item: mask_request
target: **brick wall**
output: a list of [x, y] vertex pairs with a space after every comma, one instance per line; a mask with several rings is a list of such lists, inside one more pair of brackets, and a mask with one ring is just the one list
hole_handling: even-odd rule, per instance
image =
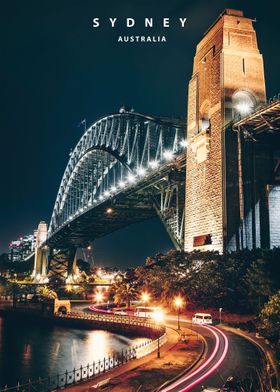
[[[241, 17], [239, 12], [238, 16], [226, 14], [221, 16], [205, 35], [197, 47], [194, 63], [192, 79], [189, 84], [188, 107], [188, 138], [189, 146], [187, 154], [186, 193], [185, 250], [193, 250], [194, 237], [211, 234], [212, 243], [197, 248], [203, 250], [216, 250], [223, 252], [229, 240], [227, 233], [236, 229], [230, 227], [231, 223], [225, 201], [226, 177], [224, 164], [227, 148], [224, 149], [224, 128], [227, 121], [231, 120], [234, 113], [232, 106], [232, 95], [239, 90], [245, 90], [254, 95], [256, 102], [261, 102], [265, 100], [265, 89], [262, 57], [258, 51], [256, 38], [251, 19]], [[201, 128], [205, 108], [208, 108], [211, 126], [209, 131], [205, 133], [205, 140], [203, 140], [203, 132], [197, 135]], [[231, 213], [239, 215], [239, 199], [229, 202]], [[233, 149], [232, 158], [233, 164], [237, 165], [237, 157]], [[231, 142], [236, 144], [236, 138], [232, 138]], [[238, 179], [230, 179], [237, 184]], [[198, 160], [198, 151], [202, 152]], [[236, 218], [233, 223], [236, 227]], [[205, 159], [200, 158], [204, 155]]]

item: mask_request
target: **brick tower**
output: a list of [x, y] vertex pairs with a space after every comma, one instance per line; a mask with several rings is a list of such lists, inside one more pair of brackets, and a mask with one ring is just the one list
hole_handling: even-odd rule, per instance
[[[256, 34], [251, 19], [244, 17], [242, 11], [226, 9], [208, 30], [197, 47], [194, 61], [192, 78], [189, 83], [188, 104], [188, 141], [186, 187], [185, 250], [190, 251], [195, 249], [204, 250], [216, 250], [222, 253], [228, 248], [229, 239], [230, 213], [233, 221], [239, 209], [238, 191], [234, 200], [234, 185], [227, 175], [227, 166], [231, 164], [227, 158], [227, 154], [238, 155], [234, 153], [237, 140], [234, 136], [229, 138], [225, 136], [226, 125], [238, 115], [246, 115], [266, 99], [263, 60], [257, 45]], [[228, 198], [231, 193], [233, 197], [229, 203]]]

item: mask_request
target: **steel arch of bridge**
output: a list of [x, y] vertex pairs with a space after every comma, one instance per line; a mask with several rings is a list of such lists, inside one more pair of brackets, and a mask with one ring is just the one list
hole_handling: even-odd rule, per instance
[[[104, 117], [93, 123], [84, 133], [71, 154], [59, 188], [49, 228], [48, 237], [53, 236], [64, 225], [74, 220], [88, 209], [94, 208], [109, 198], [121, 192], [143, 178], [152, 171], [158, 170], [160, 166], [173, 159], [184, 151], [186, 134], [185, 124], [177, 120], [149, 116], [133, 112], [124, 111]], [[159, 207], [161, 210], [166, 204], [167, 200], [162, 200]], [[172, 192], [167, 192], [169, 199]]]

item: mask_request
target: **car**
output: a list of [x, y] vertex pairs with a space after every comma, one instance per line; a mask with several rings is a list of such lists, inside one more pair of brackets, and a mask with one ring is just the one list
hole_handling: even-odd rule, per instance
[[213, 323], [211, 314], [205, 313], [195, 313], [193, 317], [192, 318], [192, 323], [197, 324], [211, 324]]
[[201, 387], [203, 388], [202, 391], [203, 392], [222, 392], [221, 389], [214, 387]]
[[127, 312], [120, 310], [119, 311], [115, 311], [114, 314], [120, 316], [127, 316]]

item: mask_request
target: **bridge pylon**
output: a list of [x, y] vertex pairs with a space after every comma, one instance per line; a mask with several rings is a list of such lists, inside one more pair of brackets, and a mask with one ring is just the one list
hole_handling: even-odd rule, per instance
[[74, 283], [75, 279], [76, 269], [76, 248], [73, 247], [65, 249], [50, 249], [49, 261], [48, 276], [49, 278], [52, 277], [65, 281], [68, 283]]
[[35, 247], [34, 266], [32, 276], [36, 282], [44, 282], [44, 279], [45, 281], [47, 277], [48, 259], [48, 246], [41, 245], [46, 241], [47, 237], [47, 223], [43, 221], [41, 221], [38, 226]]
[[185, 232], [185, 251], [191, 251], [197, 249], [203, 251], [214, 250], [222, 253], [227, 250], [234, 250], [240, 248], [240, 232], [244, 219], [241, 212], [242, 208], [242, 191], [243, 184], [240, 175], [240, 160], [238, 156], [238, 136], [231, 130], [227, 133], [227, 126], [235, 119], [241, 116], [246, 116], [266, 101], [266, 97], [263, 60], [257, 45], [256, 33], [253, 26], [253, 20], [244, 16], [242, 11], [226, 9], [208, 30], [201, 41], [197, 46], [194, 62], [192, 78], [189, 83], [188, 102], [188, 145], [186, 179]]

